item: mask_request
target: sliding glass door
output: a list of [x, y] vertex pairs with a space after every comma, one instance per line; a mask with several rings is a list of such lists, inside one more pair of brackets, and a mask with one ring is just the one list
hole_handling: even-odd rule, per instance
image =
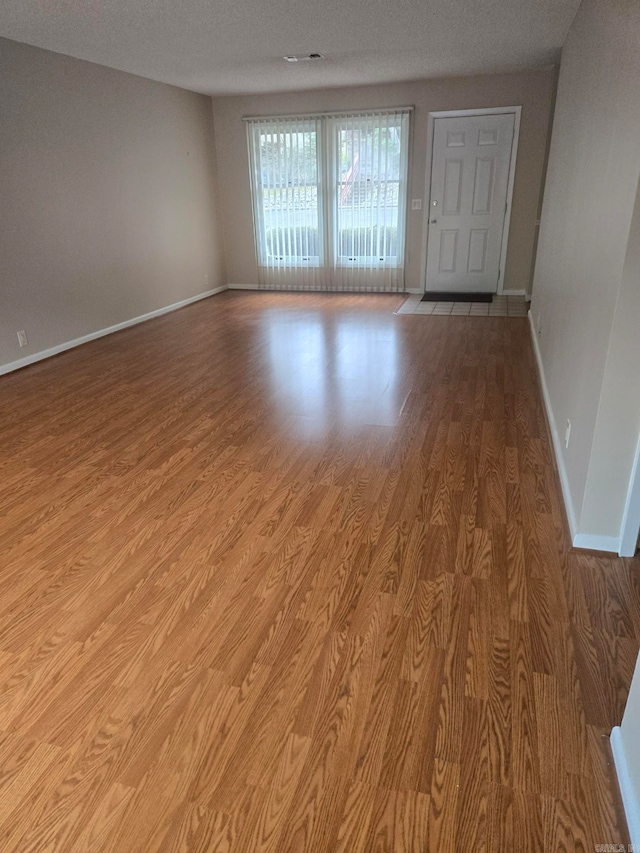
[[384, 112], [362, 114], [258, 119], [247, 121], [256, 251], [262, 286], [296, 289], [379, 290], [402, 290], [403, 282], [408, 146], [408, 111]]

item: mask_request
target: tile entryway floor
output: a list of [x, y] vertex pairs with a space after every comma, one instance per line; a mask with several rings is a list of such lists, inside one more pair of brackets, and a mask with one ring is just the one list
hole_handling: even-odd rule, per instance
[[496, 295], [491, 303], [481, 302], [437, 302], [421, 301], [422, 294], [412, 294], [395, 313], [400, 314], [418, 314], [456, 316], [526, 317], [528, 312], [528, 303], [523, 296], [516, 296]]

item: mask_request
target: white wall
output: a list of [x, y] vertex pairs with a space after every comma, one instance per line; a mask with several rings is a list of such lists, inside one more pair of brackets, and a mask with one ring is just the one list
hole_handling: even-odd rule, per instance
[[632, 843], [640, 846], [640, 656], [637, 661], [621, 726], [613, 730], [611, 739], [619, 782]]
[[542, 330], [538, 341], [551, 404], [551, 415], [563, 439], [567, 418], [572, 425], [569, 449], [562, 448], [559, 464], [564, 471], [568, 509], [575, 522], [576, 544], [614, 549], [619, 538], [622, 515], [640, 424], [639, 292], [640, 260], [638, 213], [631, 231], [640, 171], [640, 5], [634, 0], [583, 0], [563, 50], [533, 289], [532, 316]]
[[317, 111], [370, 109], [414, 105], [410, 159], [409, 198], [423, 198], [423, 210], [409, 212], [407, 223], [408, 261], [405, 274], [407, 288], [424, 290], [423, 270], [426, 254], [424, 218], [428, 212], [425, 191], [427, 163], [427, 124], [430, 111], [522, 105], [519, 147], [504, 286], [508, 289], [527, 290], [529, 286], [552, 100], [556, 79], [554, 67], [526, 72], [436, 79], [381, 85], [249, 96], [214, 97], [215, 132], [222, 204], [225, 212], [224, 229], [228, 282], [239, 284], [257, 284], [258, 272], [255, 258], [245, 124], [241, 118], [252, 115], [282, 115]]
[[580, 525], [586, 530], [609, 530], [616, 535], [623, 515], [630, 475], [640, 430], [640, 186], [639, 182], [622, 276], [615, 307], [599, 405], [597, 414]]
[[[0, 366], [185, 299], [225, 283], [217, 198], [210, 98], [0, 38]], [[19, 349], [16, 331], [26, 329], [30, 346]]]

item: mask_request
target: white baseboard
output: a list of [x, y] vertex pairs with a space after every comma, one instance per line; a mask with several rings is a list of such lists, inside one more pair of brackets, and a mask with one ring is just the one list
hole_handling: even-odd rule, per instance
[[577, 522], [569, 485], [568, 477], [564, 463], [561, 447], [560, 437], [556, 425], [547, 384], [536, 332], [531, 311], [528, 314], [533, 344], [547, 418], [549, 424], [556, 462], [560, 478], [562, 492], [572, 540], [575, 544], [577, 529]]
[[561, 486], [573, 547], [589, 550], [604, 551], [618, 553], [621, 540], [617, 537], [578, 532], [576, 515], [570, 491], [568, 477], [565, 466], [560, 437], [554, 417], [536, 332], [531, 311], [528, 313], [533, 344], [547, 417], [549, 425], [556, 462], [560, 478]]
[[197, 295], [111, 326], [91, 333], [30, 355], [18, 360], [0, 366], [0, 375], [6, 374], [63, 352], [70, 349], [132, 326], [174, 311], [200, 300], [210, 297], [227, 289], [225, 286], [203, 292]]
[[290, 292], [294, 293], [309, 292], [325, 292], [351, 294], [355, 295], [378, 294], [424, 293], [418, 289], [401, 291], [391, 290], [368, 290], [368, 291], [344, 289], [333, 289], [322, 286], [301, 288], [296, 290], [288, 287], [272, 287], [260, 286], [256, 284], [227, 283], [227, 289], [232, 290], [243, 290], [267, 292]]
[[425, 293], [424, 289], [418, 288], [406, 288], [404, 292], [410, 294], [417, 294], [422, 295]]
[[631, 778], [621, 728], [618, 726], [613, 728], [610, 739], [616, 773], [621, 794], [630, 837], [634, 849], [640, 850], [640, 803]]
[[580, 533], [576, 533], [573, 538], [573, 546], [581, 549], [612, 552], [617, 554], [620, 546], [620, 541], [619, 537], [608, 536]]

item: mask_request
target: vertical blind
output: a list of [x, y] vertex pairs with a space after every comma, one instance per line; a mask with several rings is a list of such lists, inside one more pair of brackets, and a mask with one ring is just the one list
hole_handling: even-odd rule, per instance
[[372, 291], [398, 291], [404, 288], [404, 259], [408, 149], [409, 109], [342, 115], [248, 119], [247, 126], [256, 252], [260, 286], [267, 288]]

